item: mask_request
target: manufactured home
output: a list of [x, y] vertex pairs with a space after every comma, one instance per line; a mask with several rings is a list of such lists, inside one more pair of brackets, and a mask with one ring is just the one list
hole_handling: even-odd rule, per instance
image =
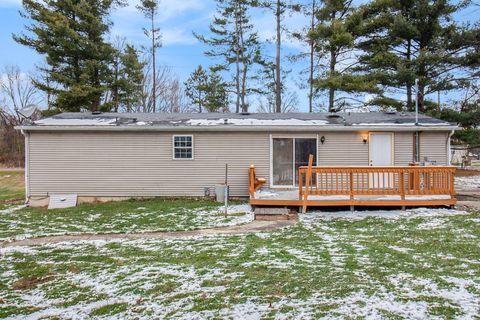
[[249, 197], [253, 205], [301, 205], [307, 201], [312, 205], [449, 205], [455, 203], [453, 185], [454, 168], [450, 166], [450, 136], [457, 127], [443, 121], [423, 115], [416, 117], [414, 113], [300, 113], [272, 114], [246, 113], [240, 114], [218, 113], [193, 114], [91, 113], [64, 113], [19, 127], [25, 136], [26, 162], [26, 200], [33, 206], [45, 205], [51, 195], [77, 194], [79, 201], [104, 201], [138, 197], [201, 197], [212, 193], [215, 185], [224, 183], [226, 163], [228, 167], [227, 179], [232, 197]]

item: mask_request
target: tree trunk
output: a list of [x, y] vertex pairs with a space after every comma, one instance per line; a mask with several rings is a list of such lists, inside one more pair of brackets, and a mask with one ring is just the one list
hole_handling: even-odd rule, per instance
[[[409, 80], [408, 79], [406, 84], [407, 104], [407, 110], [411, 112], [412, 111], [414, 110], [414, 105], [412, 99], [412, 88], [413, 86]], [[406, 58], [409, 64], [409, 67], [411, 67], [411, 40], [409, 39], [407, 43], [407, 49]]]
[[155, 49], [156, 45], [155, 41], [155, 26], [154, 19], [155, 13], [153, 8], [152, 13], [151, 23], [152, 33], [152, 56], [153, 76], [153, 89], [152, 93], [153, 97], [153, 113], [157, 112], [156, 111], [156, 89], [157, 91], [156, 84], [156, 56]]
[[236, 83], [236, 107], [235, 112], [238, 113], [240, 112], [240, 94], [241, 96], [240, 89], [240, 62], [239, 33], [239, 27], [238, 14], [239, 14], [237, 5], [236, 3], [235, 22], [235, 31], [236, 37], [235, 41], [236, 71], [235, 81]]
[[[240, 50], [242, 65], [243, 71], [242, 69], [241, 91], [241, 106], [242, 112], [248, 112], [248, 107], [245, 102], [246, 90], [246, 84], [248, 68], [248, 65], [245, 59], [245, 55], [244, 34], [243, 26], [240, 18], [239, 25], [239, 36], [240, 46], [241, 50]], [[241, 9], [240, 7], [239, 10]]]
[[275, 93], [276, 97], [275, 101], [276, 111], [278, 113], [282, 112], [281, 107], [281, 68], [280, 64], [281, 46], [281, 0], [277, 0], [276, 15], [276, 74]]
[[[314, 64], [314, 41], [310, 39], [309, 43], [310, 47], [310, 65], [309, 86], [309, 112], [313, 112], [313, 86]], [[311, 25], [310, 31], [311, 30], [312, 32], [315, 28], [315, 9], [316, 0], [313, 0], [312, 3]]]
[[[330, 53], [330, 63], [329, 74], [329, 78], [333, 77], [335, 74], [336, 59], [336, 55], [335, 51], [331, 50]], [[330, 85], [329, 88], [329, 104], [328, 111], [330, 112], [334, 112], [335, 110], [334, 105], [335, 93], [335, 89], [334, 87]]]

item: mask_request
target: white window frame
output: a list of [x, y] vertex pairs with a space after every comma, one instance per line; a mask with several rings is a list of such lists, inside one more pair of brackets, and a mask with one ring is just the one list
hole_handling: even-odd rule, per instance
[[[298, 189], [298, 185], [295, 185], [295, 176], [293, 179], [293, 185], [274, 185], [273, 182], [273, 138], [285, 138], [296, 139], [296, 138], [300, 139], [304, 138], [311, 139], [316, 139], [316, 161], [317, 167], [319, 162], [319, 134], [290, 134], [292, 135], [286, 134], [270, 134], [270, 155], [269, 171], [270, 179], [270, 188], [275, 189]], [[293, 145], [293, 154], [295, 157], [295, 142]], [[295, 161], [293, 161], [293, 172], [295, 172]]]
[[[186, 161], [194, 160], [194, 135], [186, 134], [174, 134], [176, 135], [172, 135], [172, 158], [173, 160]], [[176, 158], [175, 155], [175, 138], [177, 137], [190, 137], [192, 142], [191, 150], [192, 152], [192, 157], [190, 158]]]

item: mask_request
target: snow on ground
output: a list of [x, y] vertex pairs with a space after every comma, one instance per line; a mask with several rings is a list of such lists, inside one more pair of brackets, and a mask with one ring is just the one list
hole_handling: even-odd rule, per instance
[[467, 176], [455, 177], [455, 184], [456, 188], [463, 189], [478, 189], [480, 192], [480, 175], [475, 175], [477, 176]]
[[21, 209], [22, 209], [26, 207], [26, 205], [20, 205], [16, 206], [13, 206], [6, 209], [0, 210], [0, 214], [9, 214]]
[[315, 222], [318, 220], [331, 220], [336, 219], [359, 220], [367, 218], [395, 219], [404, 218], [433, 217], [438, 217], [460, 215], [465, 215], [469, 213], [461, 210], [443, 209], [445, 208], [414, 208], [416, 209], [398, 210], [366, 210], [362, 211], [356, 210], [354, 212], [348, 211], [310, 211], [306, 214], [300, 214], [299, 216], [302, 222], [309, 223]]
[[[478, 238], [468, 238], [478, 234], [478, 219], [467, 212], [447, 209], [415, 209], [406, 211], [330, 212], [313, 212], [300, 216], [300, 224], [273, 232], [229, 237], [201, 237], [186, 239], [151, 239], [73, 242], [0, 250], [0, 274], [9, 289], [21, 276], [20, 270], [29, 261], [31, 268], [54, 266], [54, 280], [26, 290], [0, 290], [0, 298], [8, 310], [17, 310], [18, 317], [29, 319], [49, 317], [66, 317], [74, 319], [166, 318], [189, 319], [224, 318], [247, 319], [274, 318], [278, 319], [355, 318], [380, 319], [394, 317], [414, 319], [445, 318], [476, 319], [480, 305], [480, 283], [476, 278], [480, 269], [478, 261]], [[249, 207], [241, 205], [229, 207], [229, 213], [248, 211]], [[465, 214], [468, 224], [459, 220]], [[111, 308], [102, 315], [98, 310]], [[446, 230], [434, 233], [439, 226]], [[376, 217], [367, 223], [362, 219]]]
[[127, 233], [142, 232], [188, 230], [229, 226], [247, 223], [253, 220], [254, 216], [251, 206], [247, 204], [229, 205], [226, 218], [223, 206], [188, 209], [182, 208], [169, 211], [162, 211], [140, 207], [130, 211], [107, 213], [93, 209], [79, 213], [75, 216], [70, 215], [68, 211], [59, 213], [53, 211], [43, 219], [39, 219], [37, 211], [22, 210], [25, 206], [13, 207], [0, 211], [0, 241], [14, 239], [19, 240], [27, 238], [51, 235], [78, 234], [87, 233]]

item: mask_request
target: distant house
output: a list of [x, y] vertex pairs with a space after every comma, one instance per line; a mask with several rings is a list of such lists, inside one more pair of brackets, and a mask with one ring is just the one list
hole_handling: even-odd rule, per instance
[[437, 119], [421, 115], [416, 126], [414, 113], [339, 113], [235, 114], [213, 113], [198, 114], [84, 113], [64, 113], [19, 127], [26, 137], [26, 190], [28, 201], [33, 205], [44, 205], [51, 194], [77, 194], [80, 201], [123, 199], [129, 197], [176, 196], [201, 197], [215, 185], [223, 183], [225, 178], [225, 164], [229, 165], [228, 180], [232, 196], [240, 197], [253, 196], [249, 181], [248, 168], [254, 164], [256, 176], [264, 178], [266, 183], [262, 186], [274, 190], [295, 189], [299, 182], [299, 168], [308, 164], [309, 155], [314, 154], [314, 166], [375, 167], [407, 166], [413, 162], [416, 150], [415, 132], [419, 132], [419, 158], [422, 164], [449, 165], [450, 135], [457, 127]]

